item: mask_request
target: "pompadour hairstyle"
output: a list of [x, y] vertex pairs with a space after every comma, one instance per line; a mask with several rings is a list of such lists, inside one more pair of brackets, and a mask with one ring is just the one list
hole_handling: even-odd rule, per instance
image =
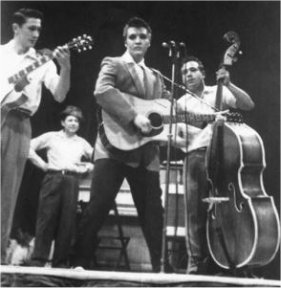
[[146, 28], [150, 35], [151, 34], [152, 36], [152, 30], [148, 23], [144, 20], [142, 18], [136, 17], [132, 17], [134, 18], [130, 18], [126, 24], [123, 29], [123, 38], [126, 39], [127, 33], [128, 28], [132, 27], [139, 28]]
[[35, 9], [25, 8], [21, 8], [20, 10], [16, 11], [13, 15], [12, 19], [12, 23], [16, 23], [21, 26], [22, 25], [26, 22], [28, 18], [32, 18], [41, 19], [42, 22], [43, 20], [43, 13], [40, 11]]

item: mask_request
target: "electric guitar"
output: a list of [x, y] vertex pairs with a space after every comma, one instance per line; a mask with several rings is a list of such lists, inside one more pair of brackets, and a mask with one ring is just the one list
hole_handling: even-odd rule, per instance
[[[1, 77], [0, 99], [1, 105], [1, 109], [3, 108], [6, 112], [19, 106], [24, 103], [27, 99], [25, 95], [22, 92], [25, 86], [29, 84], [29, 74], [37, 69], [49, 61], [55, 58], [54, 52], [50, 51], [39, 56], [34, 62], [18, 71], [12, 74], [8, 77], [4, 79]], [[92, 37], [85, 34], [82, 36], [80, 36], [65, 44], [70, 50], [75, 50], [79, 52], [84, 51], [88, 49], [92, 49], [93, 41]], [[47, 51], [47, 49], [44, 50]]]
[[[171, 118], [170, 114], [171, 102], [166, 99], [162, 99], [146, 100], [124, 93], [130, 103], [134, 108], [138, 114], [145, 115], [150, 120], [152, 128], [151, 132], [148, 134], [143, 134], [138, 130], [131, 126], [125, 128], [119, 124], [118, 120], [103, 110], [102, 111], [103, 130], [107, 139], [111, 145], [120, 150], [127, 151], [134, 150], [151, 141], [167, 141], [168, 137], [168, 124], [172, 119], [172, 123], [181, 123], [190, 124], [196, 126], [196, 124], [204, 122], [208, 123], [214, 121], [217, 115], [218, 114], [198, 114], [187, 112], [178, 113]], [[227, 118], [227, 121], [234, 122], [242, 122], [242, 116], [236, 112], [223, 115]]]

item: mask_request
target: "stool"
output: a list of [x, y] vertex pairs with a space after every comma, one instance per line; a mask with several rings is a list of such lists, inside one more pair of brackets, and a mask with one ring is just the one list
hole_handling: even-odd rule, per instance
[[[99, 236], [98, 239], [98, 244], [97, 249], [99, 249], [120, 250], [120, 251], [117, 262], [114, 266], [115, 270], [119, 268], [121, 268], [121, 262], [123, 258], [125, 263], [124, 268], [127, 270], [131, 270], [127, 251], [127, 247], [129, 243], [130, 239], [130, 237], [128, 237], [124, 236], [124, 233], [121, 218], [118, 211], [117, 206], [115, 200], [112, 209], [115, 218], [114, 221], [117, 226], [118, 231], [118, 235], [116, 236]], [[113, 245], [107, 244], [102, 244], [103, 240], [109, 240], [117, 240], [120, 242], [120, 246]], [[96, 264], [98, 263], [95, 260]]]

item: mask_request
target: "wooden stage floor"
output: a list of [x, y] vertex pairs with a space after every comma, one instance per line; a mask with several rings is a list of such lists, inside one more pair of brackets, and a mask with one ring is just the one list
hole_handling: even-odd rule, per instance
[[37, 267], [12, 266], [0, 265], [1, 277], [1, 287], [281, 287], [281, 281], [256, 278], [244, 278], [215, 276], [195, 275], [177, 274], [155, 273], [116, 272], [108, 271], [98, 271], [79, 269], [45, 268]]

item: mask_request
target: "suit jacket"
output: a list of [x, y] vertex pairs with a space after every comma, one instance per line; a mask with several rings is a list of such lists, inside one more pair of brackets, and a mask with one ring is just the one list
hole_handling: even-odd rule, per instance
[[[107, 113], [111, 115], [124, 127], [132, 128], [133, 123], [136, 113], [134, 109], [122, 93], [127, 93], [137, 97], [145, 99], [168, 98], [169, 94], [165, 89], [162, 77], [158, 71], [149, 69], [146, 70], [149, 80], [148, 82], [150, 87], [148, 93], [145, 93], [142, 82], [137, 73], [135, 67], [136, 63], [129, 63], [125, 60], [124, 55], [120, 57], [107, 57], [102, 61], [101, 68], [96, 84], [94, 95], [96, 98], [97, 102]], [[138, 167], [141, 163], [149, 170], [159, 170], [159, 146], [155, 143], [149, 143], [139, 148], [132, 151], [118, 153], [105, 145], [101, 140], [100, 133], [99, 133], [96, 144], [95, 155], [95, 160], [102, 158], [112, 158], [123, 162], [133, 167]]]

